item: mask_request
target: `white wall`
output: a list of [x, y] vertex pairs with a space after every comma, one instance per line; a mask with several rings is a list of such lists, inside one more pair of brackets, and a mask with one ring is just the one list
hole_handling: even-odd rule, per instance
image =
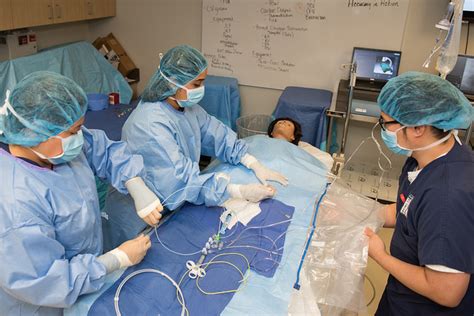
[[[186, 43], [197, 48], [201, 48], [201, 14], [202, 0], [117, 0], [117, 16], [113, 18], [103, 19], [86, 22], [73, 23], [35, 28], [38, 35], [39, 47], [44, 48], [68, 42], [86, 39], [92, 41], [99, 36], [106, 36], [110, 31], [114, 33], [141, 71], [141, 80], [138, 91], [142, 91], [147, 82], [155, 71], [159, 61], [158, 52], [165, 52], [173, 46]], [[412, 70], [424, 71], [421, 65], [433, 47], [437, 32], [433, 25], [444, 15], [447, 0], [411, 0], [408, 14], [402, 46], [402, 55], [401, 72]], [[282, 90], [245, 86], [241, 86], [242, 110], [242, 115], [260, 113], [269, 115], [273, 111], [280, 95]], [[355, 147], [364, 138], [368, 136], [368, 125], [360, 124], [352, 124], [347, 152], [352, 152]], [[471, 24], [469, 47], [466, 53], [474, 55], [474, 30]], [[467, 25], [463, 25], [460, 53], [464, 53], [466, 41]], [[434, 72], [433, 66], [429, 71]]]
[[99, 36], [104, 36], [111, 32], [115, 35], [141, 72], [141, 80], [138, 91], [142, 91], [148, 80], [154, 73], [159, 63], [158, 54], [180, 44], [187, 44], [197, 48], [201, 48], [201, 0], [117, 0], [117, 17], [107, 20], [101, 20], [91, 21], [89, 34], [91, 42]]
[[86, 20], [85, 22], [66, 23], [58, 25], [54, 25], [44, 26], [32, 28], [32, 30], [36, 32], [37, 36], [38, 50], [62, 44], [78, 41], [87, 40], [89, 35], [89, 24]]
[[[106, 20], [99, 20], [90, 22], [89, 29], [90, 41], [94, 40], [98, 36], [104, 36], [110, 32], [114, 33], [141, 71], [141, 81], [139, 87], [141, 92], [159, 63], [158, 54], [178, 44], [186, 43], [197, 48], [201, 48], [201, 27], [202, 19], [201, 14], [202, 0], [117, 0], [117, 17]], [[427, 71], [422, 68], [422, 64], [434, 45], [437, 32], [434, 26], [444, 14], [448, 0], [411, 0], [408, 14], [402, 46], [402, 60], [400, 71], [405, 72], [410, 70]], [[242, 102], [242, 114], [272, 114], [281, 92], [277, 89], [269, 89], [247, 86], [240, 86]], [[369, 135], [369, 125], [362, 123], [356, 123], [350, 125], [350, 135], [346, 150], [349, 155], [361, 141]], [[361, 152], [360, 159], [373, 163], [375, 147], [370, 144]], [[470, 45], [467, 53], [474, 54], [474, 31], [471, 25]], [[464, 52], [466, 32], [467, 28], [464, 24], [460, 51]], [[401, 165], [403, 157], [394, 157], [394, 165]], [[429, 71], [435, 73], [434, 62]]]
[[[117, 16], [113, 18], [102, 19], [86, 22], [79, 22], [33, 28], [38, 34], [38, 45], [40, 49], [78, 40], [87, 40], [92, 41], [99, 36], [106, 36], [110, 31], [114, 33], [141, 71], [141, 80], [138, 91], [142, 91], [148, 80], [154, 72], [159, 62], [158, 53], [163, 52], [176, 45], [185, 43], [201, 49], [201, 14], [202, 0], [117, 0]], [[423, 71], [421, 65], [433, 46], [437, 32], [433, 26], [444, 14], [447, 0], [411, 0], [402, 47], [402, 60], [400, 71], [416, 70]], [[258, 113], [268, 114], [272, 113], [282, 90], [245, 86], [241, 86], [242, 108], [242, 115]], [[474, 28], [471, 24], [470, 41], [467, 53], [474, 54]], [[467, 25], [463, 25], [460, 53], [464, 53], [466, 41]], [[348, 75], [341, 73], [341, 77]], [[435, 72], [432, 67], [430, 71]]]
[[[104, 36], [110, 32], [114, 33], [140, 69], [142, 81], [139, 85], [139, 91], [143, 90], [144, 86], [155, 70], [159, 61], [158, 52], [164, 52], [175, 45], [185, 43], [201, 49], [201, 27], [202, 19], [201, 14], [202, 0], [117, 0], [117, 16], [111, 19], [91, 21], [89, 27], [89, 40], [93, 40], [98, 36]], [[433, 25], [443, 16], [448, 0], [411, 0], [402, 47], [402, 54], [401, 72], [412, 70], [423, 70], [421, 65], [433, 46], [437, 33]], [[242, 114], [262, 113], [267, 114], [272, 113], [282, 90], [241, 86], [242, 106]], [[471, 32], [471, 40], [470, 51], [474, 51], [474, 32]]]

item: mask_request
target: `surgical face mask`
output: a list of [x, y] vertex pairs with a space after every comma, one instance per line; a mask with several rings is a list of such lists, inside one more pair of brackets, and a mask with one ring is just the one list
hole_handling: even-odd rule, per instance
[[397, 136], [397, 132], [407, 127], [403, 126], [398, 129], [392, 132], [393, 131], [385, 130], [381, 129], [381, 137], [386, 145], [390, 150], [396, 154], [408, 156], [411, 156], [412, 152], [413, 151], [400, 147], [398, 144]]
[[175, 99], [181, 107], [190, 107], [196, 104], [200, 101], [201, 101], [204, 95], [205, 91], [205, 87], [203, 86], [193, 89], [189, 89], [183, 86], [181, 88], [186, 90], [187, 94], [187, 100], [179, 100]]
[[405, 148], [399, 145], [397, 139], [397, 132], [401, 130], [407, 126], [402, 126], [402, 127], [392, 132], [388, 130], [382, 130], [381, 133], [382, 138], [387, 146], [390, 150], [397, 154], [403, 155], [410, 156], [412, 155], [413, 151], [422, 151], [427, 150], [436, 146], [444, 142], [450, 138], [453, 133], [457, 138], [457, 131], [451, 131], [448, 135], [426, 146], [418, 148], [412, 149]]
[[48, 160], [51, 164], [56, 165], [66, 163], [71, 161], [79, 155], [82, 150], [83, 145], [84, 141], [83, 135], [81, 129], [79, 132], [66, 138], [62, 138], [58, 136], [53, 137], [61, 140], [62, 147], [63, 153], [54, 157], [47, 157], [40, 153], [31, 149], [34, 153], [38, 155], [40, 158]]
[[194, 89], [190, 89], [172, 80], [163, 74], [160, 69], [160, 74], [169, 82], [176, 86], [185, 90], [187, 94], [187, 100], [179, 100], [172, 97], [171, 98], [176, 101], [182, 107], [190, 107], [196, 104], [200, 101], [201, 101], [204, 96], [205, 92], [205, 87], [203, 86]]

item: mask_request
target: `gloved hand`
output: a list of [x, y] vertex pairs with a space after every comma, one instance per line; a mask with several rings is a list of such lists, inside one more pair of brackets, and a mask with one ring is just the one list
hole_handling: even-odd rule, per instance
[[253, 183], [253, 184], [242, 185], [232, 184], [227, 185], [227, 190], [232, 198], [238, 198], [247, 200], [251, 202], [258, 202], [264, 199], [270, 198], [275, 195], [276, 191], [272, 186]]
[[[118, 254], [118, 258], [122, 267], [126, 267], [134, 265], [140, 263], [146, 254], [148, 250], [151, 246], [151, 241], [149, 236], [142, 234], [136, 238], [125, 242], [115, 249], [110, 252], [114, 254], [114, 250]], [[121, 256], [125, 254], [125, 257]]]
[[130, 194], [134, 200], [136, 209], [138, 216], [144, 220], [148, 225], [153, 226], [157, 225], [162, 216], [160, 212], [164, 209], [159, 199], [146, 185], [143, 180], [139, 177], [135, 177], [127, 181], [125, 185]]
[[140, 215], [140, 213], [138, 213], [140, 217], [149, 225], [152, 226], [156, 226], [159, 222], [162, 217], [161, 211], [163, 210], [161, 203], [158, 206], [150, 212], [148, 216], [142, 217]]
[[283, 175], [268, 168], [263, 165], [254, 157], [249, 154], [245, 154], [241, 159], [241, 163], [249, 169], [253, 170], [256, 176], [259, 180], [263, 184], [267, 185], [267, 181], [275, 181], [285, 186], [288, 185], [288, 179]]

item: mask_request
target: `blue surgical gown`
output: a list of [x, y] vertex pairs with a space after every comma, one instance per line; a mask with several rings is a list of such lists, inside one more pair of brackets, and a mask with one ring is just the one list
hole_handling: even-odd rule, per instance
[[103, 285], [106, 268], [95, 258], [102, 253], [102, 239], [101, 220], [94, 175], [107, 180], [122, 193], [127, 193], [124, 182], [142, 173], [143, 163], [141, 156], [131, 155], [124, 142], [111, 142], [102, 131], [82, 129], [85, 139], [83, 151], [79, 156], [69, 163], [55, 166], [53, 170], [43, 168], [11, 155], [0, 148], [0, 259], [0, 315], [62, 315], [62, 308], [72, 305], [80, 295], [97, 291]]
[[125, 123], [122, 133], [122, 140], [126, 141], [133, 153], [142, 155], [144, 160], [147, 183], [162, 200], [169, 209], [175, 209], [185, 201], [195, 204], [204, 204], [208, 206], [214, 206], [220, 204], [229, 198], [226, 188], [228, 181], [213, 174], [201, 174], [198, 163], [201, 155], [216, 157], [220, 160], [234, 165], [238, 164], [248, 148], [247, 144], [242, 140], [238, 140], [235, 132], [205, 111], [198, 105], [186, 108], [182, 111], [176, 110], [168, 102], [159, 102], [153, 103], [141, 102]]
[[[237, 139], [237, 135], [229, 128], [215, 118], [209, 115], [198, 105], [179, 111], [166, 102], [147, 103], [141, 102], [127, 120], [122, 131], [122, 140], [126, 141], [132, 152], [143, 156], [146, 171], [145, 182], [160, 198], [165, 207], [172, 210], [176, 209], [186, 201], [196, 204], [217, 205], [229, 198], [226, 188], [228, 181], [224, 178], [219, 178], [214, 174], [201, 174], [199, 167], [200, 155], [214, 156], [221, 160], [235, 165], [239, 163], [242, 157], [247, 151], [248, 146], [245, 142]], [[124, 241], [131, 238], [144, 229], [147, 225], [135, 215], [128, 211], [134, 207], [133, 201], [130, 197], [121, 194], [111, 187], [106, 200], [104, 211], [108, 219], [105, 224], [104, 228], [107, 238], [104, 242], [104, 250], [112, 249]]]

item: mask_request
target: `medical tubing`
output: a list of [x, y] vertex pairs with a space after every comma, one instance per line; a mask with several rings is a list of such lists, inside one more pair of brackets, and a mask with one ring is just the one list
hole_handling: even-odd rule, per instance
[[[268, 258], [263, 258], [256, 261], [255, 262], [253, 265], [253, 268], [258, 272], [265, 273], [272, 270], [275, 266], [280, 264], [280, 262], [275, 260], [272, 258], [266, 257]], [[261, 262], [262, 261], [269, 261], [273, 262], [273, 265], [270, 267], [264, 270], [262, 269], [258, 269], [257, 266], [257, 262]]]
[[[235, 292], [239, 291], [240, 287], [236, 289], [227, 290], [211, 292], [208, 292], [202, 289], [199, 284], [199, 279], [201, 279], [202, 278], [198, 276], [196, 279], [196, 285], [200, 292], [206, 295], [219, 295], [231, 293], [235, 293]], [[245, 277], [245, 273], [240, 270], [237, 266], [230, 262], [224, 261], [215, 261], [213, 262], [209, 262], [208, 265], [217, 264], [226, 264], [231, 266], [236, 269], [239, 273], [241, 275], [242, 279], [239, 283], [246, 283], [247, 278]]]
[[[256, 264], [253, 265], [254, 269], [257, 271], [263, 272], [267, 272], [272, 269], [277, 263], [281, 266], [287, 263], [282, 261], [280, 263], [272, 258], [272, 253], [270, 253], [270, 257], [271, 258], [266, 258], [258, 260], [257, 262], [265, 260], [272, 260], [275, 264], [267, 270], [263, 270], [257, 269]], [[275, 246], [276, 248], [276, 242], [284, 236], [289, 232], [305, 229], [304, 230], [308, 230], [312, 227], [309, 226], [307, 227], [296, 227], [288, 230], [280, 234], [274, 241]], [[283, 254], [284, 246], [277, 248], [276, 249], [272, 248], [274, 254], [276, 251], [276, 255], [281, 257], [282, 258], [283, 258]], [[266, 252], [270, 252], [266, 249], [256, 247], [254, 247], [254, 249]], [[306, 210], [309, 206], [306, 206], [305, 209]], [[272, 224], [271, 224], [273, 227], [276, 223]], [[236, 242], [238, 240], [241, 238], [237, 238]], [[255, 227], [253, 228], [257, 228], [259, 227]]]
[[305, 246], [302, 257], [300, 261], [298, 269], [295, 283], [293, 287], [298, 290], [300, 289], [300, 285], [299, 282], [301, 270], [311, 241], [313, 235], [315, 230], [316, 220], [320, 205], [323, 198], [326, 194], [328, 188], [327, 184], [326, 187], [323, 193], [320, 197], [315, 208], [311, 229], [310, 233]]
[[254, 249], [276, 255], [281, 255], [280, 253], [268, 250], [260, 247], [248, 245], [243, 245], [239, 246], [237, 245], [235, 246], [231, 246], [223, 248], [224, 249], [228, 249], [245, 248]]
[[[378, 202], [379, 190], [383, 178], [386, 173], [392, 168], [392, 164], [389, 158], [382, 150], [381, 146], [374, 136], [375, 129], [379, 123], [374, 125], [371, 131], [371, 137], [368, 137], [361, 142], [354, 152], [349, 158], [346, 165], [350, 160], [358, 151], [361, 147], [366, 141], [371, 139], [376, 145], [379, 151], [378, 164], [379, 169], [383, 172], [378, 179], [377, 192], [374, 201], [374, 209], [363, 218], [362, 220], [355, 224], [348, 227], [343, 231], [348, 231], [366, 221], [372, 214], [375, 210], [376, 203]], [[389, 169], [382, 168], [380, 160], [381, 156], [385, 158], [389, 165]], [[335, 180], [329, 187], [328, 189], [336, 182]]]
[[[215, 264], [227, 264], [231, 266], [237, 270], [242, 277], [242, 280], [239, 281], [239, 283], [246, 283], [249, 275], [245, 276], [246, 272], [242, 272], [237, 266], [230, 262], [221, 260], [215, 262], [215, 259], [224, 256], [230, 255], [234, 255], [242, 257], [245, 261], [247, 265], [247, 270], [251, 269], [250, 268], [250, 264], [247, 258], [243, 255], [239, 253], [223, 253], [215, 256], [207, 263], [200, 264], [199, 267], [204, 266], [203, 269], [207, 269], [208, 266]], [[236, 289], [223, 291], [209, 292], [204, 291], [199, 285], [198, 280], [200, 278], [199, 275], [196, 279], [196, 283], [198, 290], [202, 293], [206, 295], [215, 295], [231, 293], [235, 293], [239, 291], [240, 287]], [[180, 287], [185, 277], [192, 270], [188, 269], [181, 277], [178, 284]], [[179, 301], [179, 295], [178, 298]]]
[[[175, 286], [178, 301], [182, 307], [181, 316], [189, 315], [189, 312], [186, 306], [183, 293], [180, 286], [185, 276], [189, 273], [189, 269], [185, 272], [178, 283], [177, 283], [165, 273], [155, 269], [142, 269], [132, 273], [123, 279], [116, 291], [114, 298], [114, 307], [117, 316], [121, 316], [119, 305], [119, 299], [122, 288], [130, 279], [139, 274], [144, 273], [155, 273], [164, 277]], [[215, 256], [207, 263], [201, 264], [205, 269], [214, 264], [226, 264], [232, 266], [239, 272], [243, 279], [239, 283], [246, 283], [248, 277], [237, 266], [230, 262], [224, 261], [215, 261], [216, 258], [227, 255], [237, 255], [243, 257], [247, 264], [247, 270], [250, 270], [250, 263], [246, 257], [239, 253], [222, 253]], [[279, 256], [282, 256], [282, 253], [270, 251], [262, 248], [250, 246], [231, 246], [240, 239], [241, 235], [246, 231], [252, 229], [259, 229], [271, 227], [293, 221], [291, 219], [266, 225], [246, 228], [237, 236], [237, 238], [231, 241], [229, 246], [224, 248], [253, 248], [257, 250], [262, 251]], [[202, 289], [199, 284], [199, 275], [196, 279], [197, 288], [205, 295], [214, 295], [239, 292], [240, 288], [234, 290], [230, 290], [214, 292], [207, 292]], [[159, 237], [156, 225], [154, 229], [158, 241], [167, 250], [178, 255], [187, 256], [194, 255], [202, 252], [200, 250], [193, 253], [183, 253], [177, 252], [167, 247]], [[190, 186], [175, 191], [162, 201], [162, 205], [167, 207], [170, 203], [164, 203], [175, 194], [189, 188], [204, 188], [209, 190], [209, 188], [202, 186]], [[271, 248], [272, 250], [276, 248], [276, 240], [279, 240], [286, 232], [277, 237], [277, 238], [274, 242], [269, 236], [262, 236], [271, 241], [273, 245]], [[261, 260], [270, 260], [274, 262], [274, 264], [270, 269], [278, 262], [272, 258], [265, 258]], [[235, 234], [233, 233], [229, 235], [221, 237], [222, 239], [231, 237]], [[219, 220], [218, 231], [220, 231], [221, 223]], [[278, 251], [283, 250], [283, 247], [275, 249]], [[171, 204], [178, 204], [176, 202]]]
[[[435, 40], [435, 45], [432, 50], [430, 54], [424, 62], [422, 66], [425, 68], [428, 68], [431, 62], [432, 58], [438, 50], [440, 50], [443, 45], [444, 42], [447, 38], [447, 33], [443, 42], [440, 43], [441, 39], [441, 36], [444, 31], [442, 30], [440, 30], [436, 39]], [[439, 46], [437, 45], [440, 44]]]
[[376, 296], [376, 290], [374, 285], [371, 279], [365, 274], [364, 276], [368, 281], [371, 287], [372, 291], [372, 295], [370, 299], [366, 304], [367, 308], [374, 300]]
[[165, 244], [160, 238], [157, 232], [157, 227], [154, 228], [155, 236], [156, 236], [159, 243], [167, 250], [172, 253], [177, 254], [175, 255], [186, 256], [190, 256], [195, 255], [201, 253], [201, 250], [195, 252], [189, 253], [181, 253], [173, 250], [166, 246]]
[[[157, 226], [155, 226], [154, 231], [158, 241], [166, 250], [177, 255], [185, 256], [189, 256], [201, 253], [201, 250], [191, 253], [182, 253], [171, 249], [167, 246], [165, 244], [159, 237], [158, 233], [157, 232]], [[203, 188], [209, 190], [211, 189], [203, 186], [189, 186], [178, 190], [172, 193], [162, 201], [162, 206], [166, 206], [169, 204], [165, 203], [170, 197], [171, 197], [175, 194], [188, 188]], [[178, 204], [183, 202], [186, 200], [184, 199], [178, 203], [174, 203], [174, 204]]]
[[[274, 240], [267, 236], [262, 234], [258, 234], [260, 235], [256, 235], [257, 237], [267, 239], [265, 240], [269, 240], [272, 245], [271, 249], [276, 248], [276, 244]], [[246, 239], [252, 237], [252, 238], [256, 236], [254, 235], [247, 235], [240, 238], [238, 239], [241, 240]]]
[[[371, 140], [375, 143], [379, 151], [378, 162], [378, 166], [382, 173], [379, 178], [377, 189], [377, 193], [375, 197], [374, 204], [374, 208], [378, 201], [379, 191], [380, 186], [383, 178], [385, 174], [392, 168], [392, 164], [390, 159], [383, 151], [380, 144], [376, 139], [374, 135], [375, 128], [380, 124], [378, 123], [373, 126], [371, 132], [371, 136], [366, 138], [358, 145], [354, 151], [349, 157], [345, 164], [344, 169], [350, 161], [360, 149], [366, 141]], [[344, 230], [347, 231], [352, 228], [362, 223], [372, 215], [372, 214], [375, 209], [365, 217], [358, 223]], [[381, 156], [386, 159], [389, 165], [387, 169], [383, 168], [381, 164]], [[333, 182], [332, 181], [326, 189], [325, 193], [331, 189], [332, 185], [336, 183], [340, 176], [336, 176]]]
[[115, 293], [114, 300], [114, 304], [115, 312], [117, 316], [121, 316], [122, 315], [120, 311], [119, 304], [119, 299], [121, 291], [123, 287], [130, 279], [139, 274], [146, 273], [155, 273], [160, 275], [166, 278], [177, 290], [177, 298], [182, 308], [181, 312], [181, 316], [185, 316], [185, 314], [189, 314], [185, 304], [184, 296], [181, 289], [177, 283], [167, 274], [159, 270], [155, 269], [143, 269], [135, 271], [122, 280]]
[[286, 220], [266, 225], [260, 226], [248, 227], [243, 230], [242, 231], [237, 237], [237, 238], [230, 242], [229, 246], [230, 246], [239, 240], [240, 236], [246, 231], [252, 229], [256, 229], [267, 228], [283, 224], [289, 222], [293, 221], [290, 219], [291, 220]]
[[176, 202], [165, 203], [167, 200], [177, 193], [185, 190], [191, 188], [203, 188], [207, 190], [211, 190], [210, 188], [203, 186], [187, 186], [183, 188], [177, 190], [172, 193], [162, 201], [162, 206], [167, 206], [170, 204], [179, 204], [184, 202], [186, 201], [185, 197], [182, 201]]

